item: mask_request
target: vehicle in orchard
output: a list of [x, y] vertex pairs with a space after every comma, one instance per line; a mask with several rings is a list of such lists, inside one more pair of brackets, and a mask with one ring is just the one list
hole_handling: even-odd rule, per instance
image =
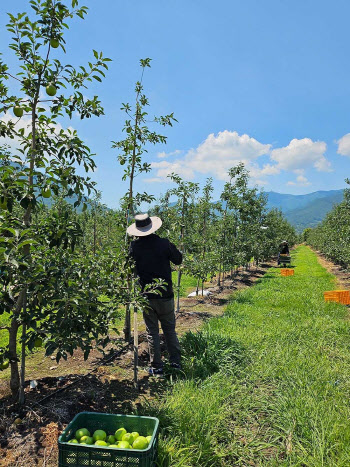
[[283, 267], [286, 267], [287, 264], [291, 265], [291, 256], [286, 254], [279, 254], [278, 261], [278, 265], [283, 265]]
[[277, 264], [280, 265], [282, 264], [284, 267], [288, 264], [291, 264], [291, 257], [290, 255], [288, 242], [285, 240], [283, 241], [282, 241], [279, 247], [279, 251], [278, 255]]

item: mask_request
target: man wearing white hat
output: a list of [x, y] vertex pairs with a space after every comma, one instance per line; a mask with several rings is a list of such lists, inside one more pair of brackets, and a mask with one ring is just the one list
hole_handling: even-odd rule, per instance
[[146, 293], [149, 304], [148, 309], [143, 314], [147, 330], [151, 359], [150, 374], [163, 374], [163, 362], [161, 358], [159, 331], [159, 321], [163, 331], [171, 366], [177, 369], [181, 369], [181, 354], [179, 342], [175, 330], [175, 311], [170, 262], [179, 265], [182, 261], [182, 253], [168, 239], [162, 238], [154, 233], [163, 225], [160, 217], [151, 217], [147, 214], [140, 214], [135, 216], [135, 223], [128, 227], [127, 233], [138, 238], [130, 243], [130, 256], [135, 260], [137, 273], [142, 289], [148, 284], [152, 284], [155, 279], [164, 279], [166, 288], [162, 289], [160, 294]]
[[288, 255], [290, 254], [289, 249], [288, 241], [284, 240], [280, 243], [279, 250], [277, 263], [279, 266], [280, 262], [280, 255]]

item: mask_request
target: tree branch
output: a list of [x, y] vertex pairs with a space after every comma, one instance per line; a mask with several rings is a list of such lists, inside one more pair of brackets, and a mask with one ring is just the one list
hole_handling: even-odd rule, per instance
[[0, 75], [7, 75], [16, 80], [22, 83], [22, 81], [18, 78], [7, 72], [2, 72], [4, 73], [0, 73]]

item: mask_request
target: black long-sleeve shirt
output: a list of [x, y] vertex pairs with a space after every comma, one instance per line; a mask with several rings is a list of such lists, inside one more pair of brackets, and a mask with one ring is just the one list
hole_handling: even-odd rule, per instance
[[156, 279], [162, 279], [167, 283], [166, 290], [162, 290], [162, 295], [147, 293], [148, 298], [170, 298], [174, 296], [172, 285], [171, 267], [170, 262], [176, 265], [180, 265], [182, 261], [182, 253], [168, 239], [162, 238], [155, 234], [151, 234], [131, 242], [129, 255], [135, 260], [136, 266], [136, 271], [143, 289], [147, 284], [151, 284]]
[[290, 251], [289, 253], [289, 249], [288, 245], [282, 245], [280, 248], [280, 254], [288, 254], [289, 256]]

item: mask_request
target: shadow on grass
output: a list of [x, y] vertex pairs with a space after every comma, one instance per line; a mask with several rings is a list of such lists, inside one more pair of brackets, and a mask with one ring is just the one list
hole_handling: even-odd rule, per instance
[[277, 276], [271, 272], [266, 274], [260, 278], [256, 280], [255, 284], [260, 284], [267, 280], [275, 280]]
[[247, 363], [247, 356], [244, 347], [238, 342], [228, 337], [212, 332], [199, 331], [195, 333], [189, 332], [185, 334], [181, 341], [183, 353], [183, 371], [186, 379], [203, 380], [220, 371], [227, 373], [234, 374], [240, 366], [240, 368]]

